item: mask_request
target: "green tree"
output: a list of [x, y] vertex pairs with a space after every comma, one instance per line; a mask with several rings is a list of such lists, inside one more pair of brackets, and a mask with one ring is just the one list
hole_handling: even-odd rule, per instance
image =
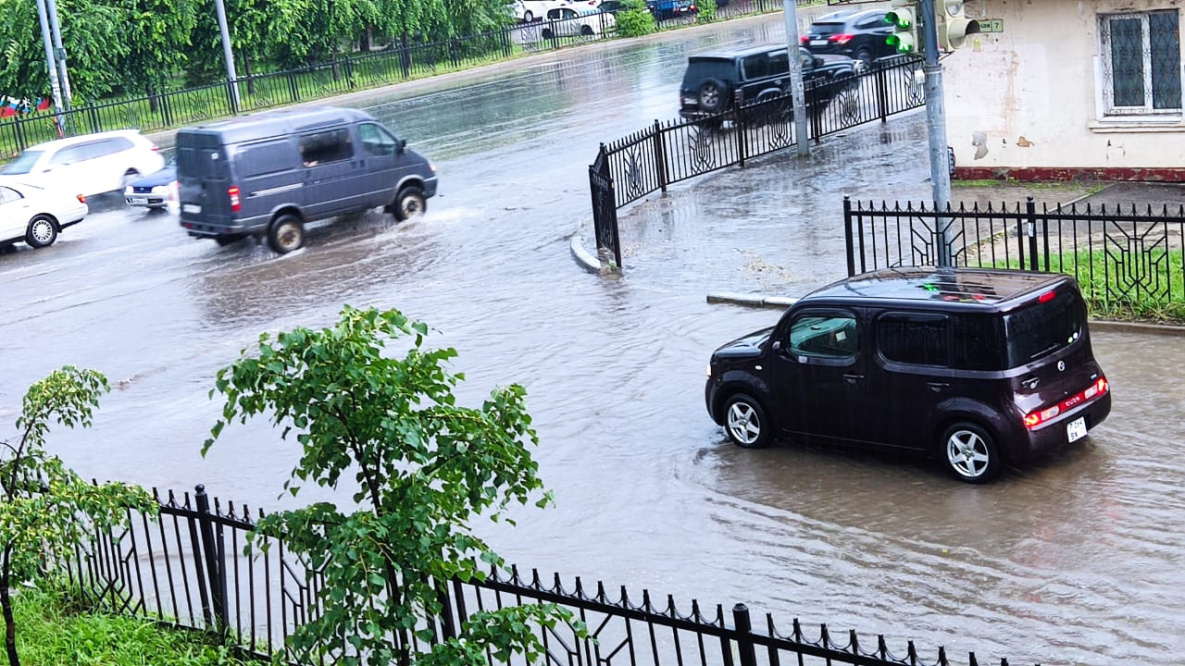
[[[301, 454], [284, 488], [294, 496], [304, 482], [337, 489], [346, 475], [356, 510], [345, 511], [327, 502], [262, 518], [255, 534], [279, 538], [325, 577], [317, 595], [324, 614], [295, 630], [291, 646], [306, 660], [350, 646], [342, 664], [388, 665], [401, 659], [398, 648], [417, 627], [417, 620], [440, 615], [438, 585], [453, 579], [483, 579], [477, 560], [501, 566], [501, 560], [467, 525], [479, 514], [499, 520], [509, 506], [535, 500], [540, 508], [550, 503], [528, 449], [538, 441], [525, 408], [525, 390], [517, 384], [494, 390], [479, 409], [458, 406], [452, 391], [464, 377], [446, 367], [456, 350], [423, 348], [428, 328], [395, 310], [355, 309], [345, 305], [337, 324], [321, 330], [300, 329], [260, 338], [256, 352], [219, 371], [210, 397], [220, 392], [225, 402], [202, 452], [207, 452], [229, 423], [268, 413], [285, 440], [293, 431]], [[571, 620], [571, 614], [550, 605], [529, 605], [473, 615], [458, 637], [436, 643], [428, 653], [401, 655], [423, 666], [484, 665], [487, 648], [500, 657], [520, 652], [533, 662], [543, 648], [529, 626]], [[401, 358], [384, 354], [388, 342], [398, 338], [408, 350]]]
[[127, 14], [127, 24], [123, 33], [127, 51], [117, 64], [124, 77], [122, 84], [127, 90], [141, 93], [160, 90], [185, 66], [193, 32], [197, 24], [196, 3], [190, 0], [128, 0], [122, 5]]
[[0, 548], [0, 602], [6, 626], [5, 647], [10, 666], [20, 666], [16, 645], [16, 630], [11, 593], [14, 587], [42, 579], [45, 575], [45, 560], [57, 561], [79, 544], [88, 542], [91, 528], [105, 529], [126, 524], [128, 507], [151, 513], [159, 508], [150, 496], [140, 488], [120, 483], [90, 484], [45, 450], [45, 439], [52, 421], [70, 427], [89, 427], [100, 395], [109, 390], [107, 380], [100, 373], [66, 366], [31, 386], [24, 398], [22, 414], [15, 423], [21, 438], [14, 443], [2, 441], [4, 457], [0, 461]]
[[635, 37], [653, 33], [657, 30], [657, 25], [652, 14], [648, 9], [645, 0], [624, 0], [624, 8], [617, 13], [617, 29], [619, 34], [624, 37]]

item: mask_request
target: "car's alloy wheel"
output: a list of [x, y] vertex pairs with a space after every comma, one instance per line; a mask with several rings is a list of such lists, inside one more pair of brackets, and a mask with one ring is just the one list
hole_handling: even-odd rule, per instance
[[723, 106], [725, 93], [723, 84], [715, 80], [710, 80], [702, 84], [698, 92], [697, 98], [700, 108], [705, 111], [716, 113]]
[[57, 226], [50, 217], [43, 215], [38, 215], [30, 221], [27, 231], [26, 238], [26, 242], [30, 247], [37, 248], [41, 248], [46, 247], [54, 243], [58, 234]]
[[766, 417], [763, 409], [757, 401], [746, 395], [741, 394], [729, 398], [725, 406], [725, 429], [730, 439], [740, 446], [747, 448], [759, 448], [767, 446], [772, 437], [772, 426]]
[[299, 218], [290, 214], [285, 214], [278, 217], [271, 225], [268, 235], [268, 242], [272, 250], [278, 254], [285, 254], [293, 251], [303, 246], [305, 234], [303, 224]]
[[421, 189], [415, 186], [408, 186], [401, 190], [398, 196], [394, 209], [395, 217], [400, 221], [405, 221], [421, 215], [426, 212], [427, 206], [426, 200]]
[[974, 424], [964, 422], [956, 424], [947, 429], [943, 437], [944, 449], [948, 468], [956, 478], [972, 483], [984, 483], [996, 477], [1002, 468], [1000, 455], [992, 437], [986, 430]]

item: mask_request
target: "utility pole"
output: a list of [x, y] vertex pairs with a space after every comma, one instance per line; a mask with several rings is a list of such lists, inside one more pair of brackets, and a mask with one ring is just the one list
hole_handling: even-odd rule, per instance
[[45, 51], [48, 71], [50, 79], [51, 89], [59, 128], [60, 130], [63, 109], [57, 69], [54, 64], [53, 50], [51, 40], [51, 35], [48, 23], [45, 0], [36, 0], [37, 7]]
[[797, 10], [796, 0], [783, 0], [785, 28], [788, 49], [790, 84], [793, 106], [793, 118], [795, 129], [797, 152], [800, 157], [809, 156], [810, 152], [808, 127], [809, 117], [805, 103], [805, 94], [801, 61], [799, 57], [799, 40]]
[[[921, 0], [922, 29], [925, 81], [926, 112], [933, 201], [937, 210], [949, 209], [951, 197], [951, 186], [946, 145], [947, 134], [942, 77], [942, 66], [938, 58], [938, 39], [937, 12], [946, 10], [934, 4], [946, 0]], [[935, 222], [940, 238], [937, 254], [938, 266], [952, 266], [951, 248], [952, 240], [950, 217], [936, 217]]]
[[62, 40], [56, 0], [46, 0], [51, 33], [53, 42], [55, 59], [59, 68], [59, 76], [62, 93], [64, 110], [70, 111], [72, 103], [72, 95], [67, 72], [66, 52]]
[[215, 0], [217, 15], [221, 36], [227, 73], [227, 79], [234, 113], [238, 113], [241, 107], [234, 58], [224, 4], [223, 0]]

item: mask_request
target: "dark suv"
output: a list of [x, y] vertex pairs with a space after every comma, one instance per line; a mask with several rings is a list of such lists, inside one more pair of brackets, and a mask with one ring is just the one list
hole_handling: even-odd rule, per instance
[[1020, 463], [1082, 438], [1106, 418], [1112, 405], [1109, 385], [1091, 350], [1085, 305], [1073, 278], [1057, 274], [961, 269], [909, 268], [880, 270], [826, 286], [795, 302], [775, 327], [759, 331], [723, 346], [712, 355], [706, 389], [707, 411], [735, 443], [747, 448], [769, 445], [777, 432], [842, 444], [872, 447], [939, 457], [956, 478], [976, 484], [996, 477], [1006, 463]]
[[839, 12], [823, 16], [814, 21], [806, 33], [800, 36], [801, 45], [816, 54], [840, 54], [860, 60], [866, 68], [877, 58], [897, 55], [895, 48], [886, 44], [886, 39], [892, 32], [892, 26], [885, 20], [886, 10], [870, 10], [854, 12]]
[[[766, 99], [780, 95], [789, 87], [789, 65], [787, 46], [763, 45], [716, 51], [690, 56], [680, 90], [681, 116], [686, 119], [700, 119], [719, 114], [733, 114], [738, 97], [743, 102]], [[809, 88], [819, 86], [824, 93], [821, 102], [826, 103], [842, 90], [842, 86], [823, 86], [823, 84], [849, 79], [855, 83], [855, 60], [841, 56], [814, 56], [808, 50], [799, 48], [798, 53], [802, 63], [804, 84]]]

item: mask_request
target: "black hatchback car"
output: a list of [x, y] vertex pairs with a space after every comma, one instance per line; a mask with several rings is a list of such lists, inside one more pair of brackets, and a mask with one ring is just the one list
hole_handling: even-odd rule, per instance
[[869, 10], [852, 12], [839, 12], [823, 16], [815, 20], [805, 34], [800, 36], [800, 44], [815, 54], [837, 54], [851, 57], [862, 62], [865, 68], [878, 58], [897, 55], [895, 48], [886, 44], [886, 39], [892, 32], [892, 26], [885, 20], [886, 10]]
[[1109, 383], [1092, 354], [1085, 304], [1072, 277], [1055, 274], [967, 269], [906, 268], [881, 270], [834, 283], [797, 300], [774, 327], [750, 334], [720, 348], [711, 357], [705, 395], [708, 413], [742, 447], [765, 447], [780, 433], [846, 445], [865, 446], [939, 457], [955, 477], [974, 484], [991, 480], [1008, 464], [1020, 463], [1081, 439], [1108, 416], [1112, 404]]
[[[758, 101], [782, 95], [790, 84], [788, 48], [784, 45], [749, 46], [690, 55], [680, 90], [680, 115], [685, 119], [702, 119], [719, 114], [732, 115], [738, 102]], [[820, 105], [828, 103], [832, 98], [848, 89], [848, 85], [857, 85], [855, 60], [842, 56], [816, 56], [801, 47], [797, 54], [801, 62], [805, 86], [820, 91]]]

